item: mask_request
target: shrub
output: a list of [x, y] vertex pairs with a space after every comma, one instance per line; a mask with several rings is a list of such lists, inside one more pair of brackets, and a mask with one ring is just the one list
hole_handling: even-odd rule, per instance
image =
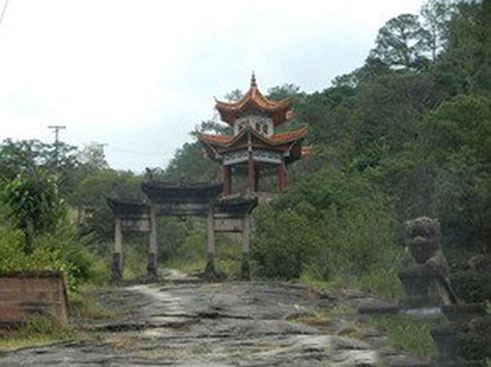
[[455, 290], [459, 297], [466, 302], [483, 302], [491, 299], [491, 289], [489, 285], [489, 273], [480, 273], [470, 270], [462, 270], [451, 273], [451, 283], [455, 288]]
[[66, 208], [58, 192], [58, 189], [54, 177], [47, 174], [44, 170], [39, 169], [31, 173], [25, 172], [21, 173], [13, 180], [6, 184], [1, 193], [0, 200], [9, 207], [11, 216], [17, 228], [21, 229], [25, 232], [27, 240], [27, 247], [30, 251], [34, 234], [42, 233], [54, 230], [59, 223], [66, 215]]
[[22, 268], [26, 262], [26, 256], [23, 250], [24, 235], [20, 230], [16, 230], [0, 226], [0, 271], [4, 271], [17, 270]]
[[289, 279], [298, 278], [302, 272], [306, 269], [307, 264], [314, 262], [319, 253], [321, 245], [321, 241], [311, 223], [306, 217], [292, 210], [277, 211], [268, 206], [264, 206], [257, 209], [254, 214], [255, 237], [252, 246], [252, 258], [257, 268], [257, 274], [264, 277], [273, 278]]
[[80, 283], [95, 279], [102, 282], [108, 279], [107, 266], [102, 258], [98, 257], [90, 247], [90, 238], [79, 238], [72, 224], [66, 222], [51, 233], [47, 233], [37, 236], [33, 244], [33, 250], [29, 253], [24, 252], [24, 234], [19, 230], [15, 230], [0, 226], [0, 267], [0, 271], [21, 270], [59, 270], [63, 272], [67, 283], [67, 287], [70, 292], [74, 292]]

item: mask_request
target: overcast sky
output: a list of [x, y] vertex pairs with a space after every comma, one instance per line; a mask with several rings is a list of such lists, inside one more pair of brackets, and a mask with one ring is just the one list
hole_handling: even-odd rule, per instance
[[55, 138], [47, 125], [66, 125], [67, 129], [60, 132], [62, 141], [82, 147], [89, 142], [105, 143], [106, 158], [112, 167], [140, 171], [147, 167], [164, 167], [177, 148], [187, 141], [192, 141], [189, 133], [199, 122], [213, 117], [214, 97], [220, 98], [232, 89], [248, 89], [252, 69], [256, 72], [259, 88], [265, 92], [271, 87], [287, 83], [294, 83], [307, 92], [325, 89], [335, 76], [349, 72], [361, 65], [372, 47], [378, 30], [389, 19], [402, 13], [418, 13], [423, 0], [349, 0], [259, 1], [67, 0], [10, 0], [0, 30], [0, 138], [35, 139], [50, 142]]

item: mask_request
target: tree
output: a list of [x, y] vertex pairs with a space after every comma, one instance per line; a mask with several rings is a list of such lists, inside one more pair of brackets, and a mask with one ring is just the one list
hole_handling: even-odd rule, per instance
[[294, 84], [290, 84], [286, 83], [285, 84], [271, 88], [268, 91], [268, 96], [271, 100], [278, 101], [287, 98], [293, 98], [297, 96], [300, 92], [300, 87]]
[[448, 30], [445, 51], [441, 53], [438, 68], [446, 72], [453, 77], [459, 87], [459, 92], [463, 92], [467, 93], [471, 92], [491, 90], [491, 71], [490, 62], [487, 58], [490, 54], [489, 48], [489, 43], [486, 43], [486, 34], [489, 34], [489, 14], [486, 14], [487, 9], [485, 3], [481, 4], [476, 2], [462, 2], [457, 5], [454, 13], [447, 26]]
[[177, 150], [173, 159], [169, 163], [165, 170], [164, 177], [167, 180], [177, 182], [183, 180], [187, 182], [212, 182], [216, 180], [218, 169], [218, 165], [207, 157], [206, 158], [203, 148], [199, 142], [195, 142], [191, 143], [185, 143], [183, 147]]
[[235, 102], [240, 100], [241, 98], [242, 100], [243, 95], [242, 91], [238, 89], [235, 89], [225, 95], [224, 98], [229, 102]]
[[421, 25], [416, 15], [408, 14], [402, 14], [389, 20], [379, 31], [376, 40], [376, 47], [370, 51], [368, 59], [370, 61], [374, 59], [379, 60], [390, 67], [397, 69], [404, 68], [416, 70], [421, 68], [428, 62], [427, 55], [429, 51], [429, 33]]
[[[216, 119], [209, 119], [211, 120], [202, 121], [198, 128], [196, 126], [196, 130], [202, 133], [223, 134], [231, 134], [233, 129], [229, 126], [222, 123], [216, 121]], [[195, 136], [196, 132], [192, 132], [190, 135]]]
[[448, 36], [448, 24], [455, 10], [455, 3], [451, 0], [427, 0], [423, 5], [421, 9], [421, 15], [423, 19], [423, 25], [428, 33], [429, 46], [431, 51], [432, 60], [435, 60], [438, 53], [444, 49]]
[[42, 168], [54, 176], [61, 194], [66, 197], [72, 192], [78, 183], [78, 171], [79, 162], [77, 158], [77, 151], [76, 147], [59, 142], [52, 144], [45, 144], [38, 140], [22, 140], [16, 141], [9, 139], [5, 139], [0, 146], [0, 175], [5, 182], [12, 180], [19, 174], [23, 172], [32, 172], [38, 168]]
[[39, 169], [21, 173], [13, 180], [6, 184], [0, 197], [3, 203], [9, 207], [10, 211], [10, 217], [13, 219], [15, 226], [24, 231], [26, 236], [27, 250], [30, 251], [35, 233], [39, 234], [50, 231], [54, 231], [61, 219], [64, 218], [66, 212], [64, 203], [59, 194], [54, 177], [50, 175], [43, 169]]
[[104, 152], [104, 145], [99, 143], [92, 142], [85, 145], [83, 149], [78, 153], [78, 158], [82, 166], [84, 171], [89, 172], [97, 171], [99, 170], [108, 169], [109, 165], [106, 160]]

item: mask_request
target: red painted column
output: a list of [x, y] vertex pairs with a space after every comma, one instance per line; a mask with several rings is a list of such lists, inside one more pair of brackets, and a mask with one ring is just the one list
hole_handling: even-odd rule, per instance
[[287, 184], [287, 176], [286, 165], [283, 159], [282, 162], [277, 168], [277, 183], [278, 191], [281, 191], [286, 188]]

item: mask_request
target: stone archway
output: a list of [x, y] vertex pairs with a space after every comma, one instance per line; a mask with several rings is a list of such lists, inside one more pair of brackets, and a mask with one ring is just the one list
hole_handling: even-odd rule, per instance
[[220, 232], [241, 233], [243, 251], [241, 271], [241, 277], [246, 280], [250, 279], [249, 254], [250, 230], [250, 215], [257, 203], [257, 199], [241, 198], [232, 198], [222, 199], [218, 196], [223, 192], [223, 184], [179, 184], [157, 181], [147, 181], [141, 186], [147, 200], [141, 202], [124, 200], [119, 198], [108, 198], [108, 203], [115, 216], [115, 243], [112, 268], [112, 279], [117, 282], [122, 280], [123, 268], [123, 233], [128, 232], [140, 232], [149, 234], [147, 273], [150, 279], [157, 279], [158, 240], [157, 235], [157, 216], [198, 216], [207, 217], [208, 226], [207, 235], [206, 266], [205, 271], [206, 276], [212, 277], [216, 274], [215, 261], [215, 234]]

